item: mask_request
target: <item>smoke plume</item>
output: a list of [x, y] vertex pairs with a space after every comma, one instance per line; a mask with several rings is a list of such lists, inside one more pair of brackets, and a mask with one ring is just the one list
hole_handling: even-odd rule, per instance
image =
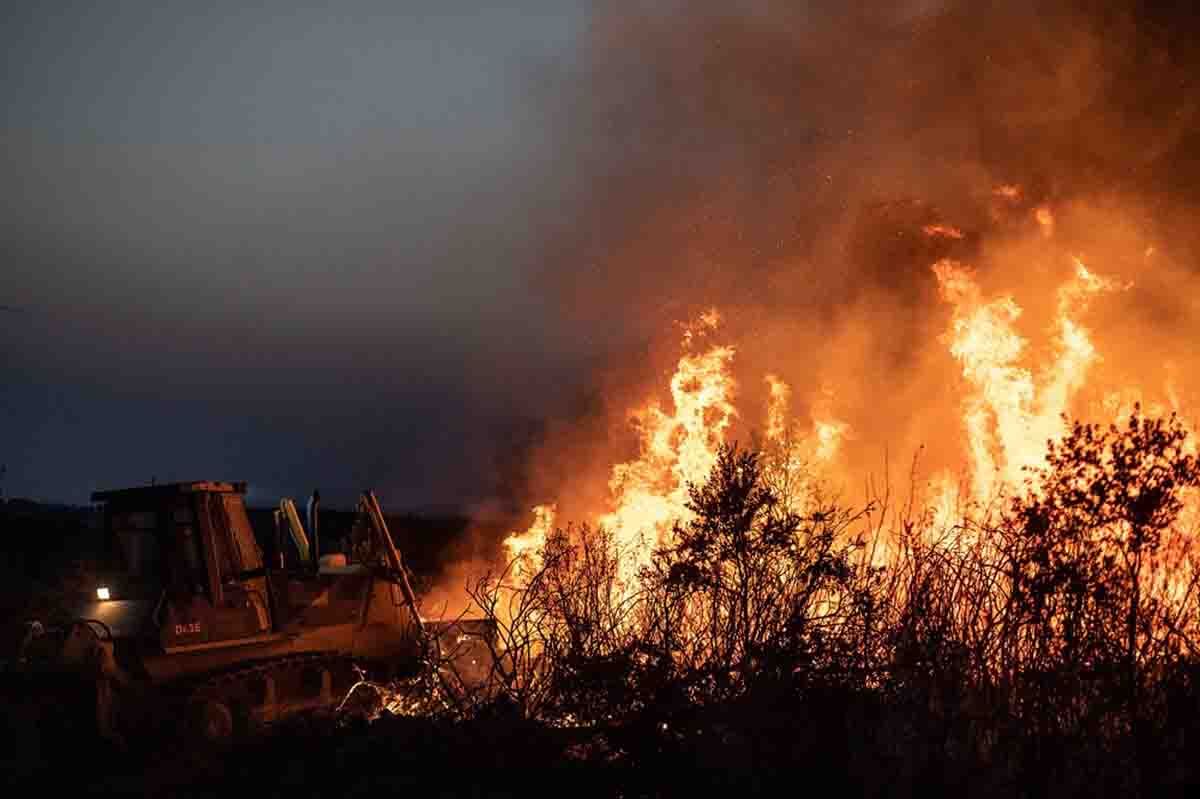
[[1096, 298], [1084, 317], [1101, 357], [1076, 405], [1094, 413], [1113, 387], [1137, 385], [1147, 398], [1186, 395], [1192, 363], [1197, 244], [1197, 58], [1180, 11], [1156, 4], [906, 2], [879, 9], [836, 3], [633, 3], [595, 14], [583, 68], [558, 95], [553, 120], [565, 146], [562, 172], [572, 187], [546, 242], [542, 281], [560, 299], [566, 334], [591, 341], [600, 363], [589, 380], [591, 406], [579, 417], [548, 421], [526, 462], [530, 502], [560, 501], [567, 519], [603, 504], [611, 464], [631, 457], [636, 447], [626, 412], [662, 391], [679, 348], [680, 324], [715, 306], [726, 320], [716, 337], [736, 347], [739, 419], [734, 435], [745, 441], [763, 422], [768, 372], [793, 386], [792, 411], [801, 421], [820, 411], [847, 422], [850, 437], [835, 475], [852, 491], [888, 457], [903, 470], [919, 451], [925, 469], [955, 469], [963, 463], [961, 371], [942, 338], [952, 318], [930, 266], [944, 258], [970, 265], [987, 297], [1011, 294], [1024, 310], [1019, 322], [1033, 363], [1046, 344], [1058, 286], [1072, 274], [1075, 258], [1124, 289]]

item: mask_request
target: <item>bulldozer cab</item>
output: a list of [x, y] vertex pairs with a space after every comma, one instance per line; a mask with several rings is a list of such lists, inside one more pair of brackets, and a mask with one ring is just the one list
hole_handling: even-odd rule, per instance
[[95, 587], [98, 616], [117, 616], [123, 603], [154, 601], [153, 628], [145, 631], [168, 652], [184, 651], [252, 639], [270, 632], [271, 621], [263, 559], [244, 507], [245, 483], [205, 482], [167, 484], [93, 493], [92, 500], [104, 503], [104, 526], [109, 568]]

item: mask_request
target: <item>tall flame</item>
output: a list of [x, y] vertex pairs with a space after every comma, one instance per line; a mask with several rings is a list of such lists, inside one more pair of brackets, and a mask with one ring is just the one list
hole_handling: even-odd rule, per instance
[[542, 551], [548, 535], [553, 531], [556, 515], [556, 505], [536, 505], [532, 510], [535, 520], [523, 534], [509, 536], [504, 543], [514, 567], [514, 576], [519, 583], [524, 583], [542, 568]]
[[1038, 375], [1019, 364], [1028, 344], [1014, 327], [1023, 310], [1009, 294], [987, 301], [969, 269], [955, 261], [943, 260], [932, 266], [943, 298], [953, 306], [953, 316], [947, 336], [950, 353], [958, 360], [970, 390], [964, 402], [963, 422], [970, 464], [973, 501], [984, 505], [1022, 483], [1028, 469], [1044, 464], [1047, 441], [1060, 438], [1064, 432], [1062, 417], [1085, 380], [1088, 370], [1099, 358], [1086, 328], [1078, 320], [1093, 296], [1114, 287], [1112, 283], [1093, 274], [1077, 259], [1073, 277], [1059, 288], [1053, 341], [1054, 355]]
[[[944, 470], [933, 475], [923, 500], [937, 531], [945, 531], [1020, 489], [1032, 471], [1046, 464], [1047, 442], [1063, 438], [1067, 418], [1100, 357], [1084, 318], [1093, 299], [1104, 293], [1127, 287], [1096, 274], [1076, 257], [1070, 275], [1056, 288], [1045, 358], [1032, 364], [1033, 347], [1018, 329], [1024, 311], [1012, 294], [986, 295], [971, 268], [948, 258], [931, 265], [941, 298], [951, 308], [949, 325], [941, 339], [961, 377], [961, 473]], [[669, 379], [669, 401], [652, 398], [629, 414], [639, 439], [635, 456], [608, 469], [608, 499], [582, 514], [593, 526], [606, 529], [619, 552], [618, 578], [626, 592], [636, 589], [640, 570], [650, 562], [654, 549], [673, 543], [672, 531], [690, 521], [689, 487], [704, 483], [716, 462], [720, 446], [739, 414], [734, 404], [736, 386], [730, 370], [736, 350], [707, 341], [720, 328], [721, 318], [714, 309], [681, 326], [683, 350]], [[826, 473], [838, 460], [852, 429], [837, 416], [829, 387], [809, 399], [808, 423], [801, 432], [791, 417], [792, 387], [776, 373], [767, 374], [763, 449], [776, 493], [789, 510], [804, 514], [818, 498], [814, 476]], [[538, 505], [529, 529], [511, 534], [504, 542], [518, 580], [526, 580], [541, 567], [540, 552], [557, 518], [557, 505]], [[1165, 405], [1146, 403], [1135, 387], [1106, 395], [1106, 410], [1115, 418], [1139, 401], [1154, 415], [1180, 408], [1174, 373], [1169, 370]], [[1033, 213], [1044, 237], [1054, 234], [1054, 216], [1047, 206]], [[948, 225], [929, 225], [925, 234], [954, 240], [965, 235]], [[993, 192], [998, 199], [1014, 202], [1022, 196], [1020, 186], [1001, 186]], [[1188, 498], [1187, 518], [1200, 524], [1200, 495]]]
[[635, 413], [635, 421], [641, 433], [641, 452], [637, 459], [614, 466], [609, 484], [613, 499], [612, 510], [598, 517], [596, 521], [612, 534], [621, 556], [618, 578], [630, 585], [639, 569], [647, 564], [655, 546], [665, 543], [673, 522], [686, 523], [691, 515], [686, 506], [689, 484], [702, 484], [716, 462], [718, 449], [736, 412], [732, 402], [734, 383], [727, 370], [735, 352], [731, 347], [717, 346], [700, 355], [685, 355], [680, 359], [670, 382], [673, 407], [669, 413], [653, 401]]
[[773, 374], [768, 374], [765, 379], [767, 383], [769, 394], [768, 398], [766, 436], [769, 441], [777, 441], [783, 439], [788, 431], [788, 409], [791, 393], [791, 388], [785, 381]]
[[[639, 432], [640, 452], [636, 459], [613, 466], [609, 482], [610, 496], [609, 509], [595, 516], [593, 522], [610, 533], [621, 556], [618, 577], [627, 588], [635, 585], [637, 572], [648, 563], [655, 548], [667, 543], [674, 522], [686, 523], [691, 514], [687, 507], [689, 485], [702, 484], [717, 461], [717, 452], [736, 413], [733, 403], [735, 384], [728, 371], [735, 352], [730, 346], [715, 346], [699, 354], [684, 354], [679, 360], [670, 381], [671, 405], [666, 409], [655, 399], [633, 412], [632, 419]], [[511, 558], [538, 549], [554, 519], [553, 509], [539, 505], [533, 525], [524, 532], [511, 535], [504, 543]], [[716, 313], [710, 311], [684, 330], [684, 347], [689, 348], [706, 332], [716, 329], [720, 321]]]

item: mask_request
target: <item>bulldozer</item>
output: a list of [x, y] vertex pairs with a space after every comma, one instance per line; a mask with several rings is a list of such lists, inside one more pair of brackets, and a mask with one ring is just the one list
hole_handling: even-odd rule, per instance
[[384, 679], [412, 672], [430, 655], [455, 647], [457, 656], [476, 658], [489, 647], [489, 628], [481, 619], [423, 620], [410, 578], [374, 493], [368, 490], [360, 496], [351, 532], [341, 551], [320, 555], [289, 499], [274, 514], [274, 540], [260, 546], [245, 508], [245, 482], [192, 481], [94, 492], [92, 501], [101, 504], [106, 558], [74, 596], [65, 597], [50, 618], [28, 621], [16, 669], [58, 683], [83, 684], [94, 701], [94, 722], [101, 735], [116, 742], [181, 727], [215, 743], [300, 712], [333, 708], [361, 678]]

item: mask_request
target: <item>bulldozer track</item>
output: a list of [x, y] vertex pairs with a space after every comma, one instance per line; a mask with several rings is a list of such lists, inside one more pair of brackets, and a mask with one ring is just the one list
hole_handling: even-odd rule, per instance
[[355, 667], [371, 667], [346, 655], [322, 653], [283, 656], [257, 661], [179, 681], [165, 688], [177, 705], [181, 703], [189, 709], [190, 722], [199, 726], [202, 737], [216, 739], [252, 732], [288, 717], [311, 711], [333, 711], [359, 677]]

